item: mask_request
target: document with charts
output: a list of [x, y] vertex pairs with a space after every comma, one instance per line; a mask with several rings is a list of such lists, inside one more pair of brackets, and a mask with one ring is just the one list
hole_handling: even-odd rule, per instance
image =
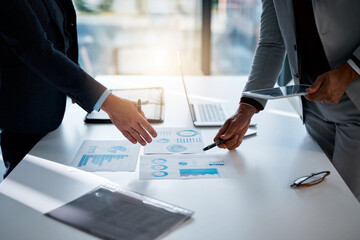
[[140, 157], [140, 169], [139, 178], [143, 180], [156, 179], [178, 179], [201, 178], [229, 178], [236, 177], [237, 173], [228, 154], [188, 154], [186, 155], [146, 155]]
[[200, 131], [192, 128], [160, 128], [156, 129], [158, 136], [154, 139], [152, 143], [148, 144], [144, 149], [144, 154], [161, 154], [184, 153], [201, 153], [204, 146], [202, 136]]
[[140, 149], [140, 145], [138, 144], [135, 145], [126, 140], [121, 141], [99, 140], [85, 140], [82, 144], [72, 162], [71, 166], [81, 169], [85, 171], [135, 171]]

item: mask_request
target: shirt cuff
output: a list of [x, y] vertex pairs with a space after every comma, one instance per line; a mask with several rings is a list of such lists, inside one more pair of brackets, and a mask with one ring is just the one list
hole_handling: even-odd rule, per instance
[[254, 107], [255, 109], [256, 107], [257, 113], [264, 109], [264, 107], [257, 101], [251, 98], [243, 97], [242, 97], [240, 101], [240, 105], [242, 103], [250, 105]]
[[[347, 62], [353, 69], [356, 73], [360, 75], [360, 63], [359, 63], [360, 61], [358, 59], [351, 57]], [[359, 65], [357, 64], [358, 62], [359, 64]]]
[[93, 109], [94, 109], [94, 110], [99, 112], [102, 105], [110, 94], [110, 91], [107, 89], [106, 89], [99, 99], [95, 105]]

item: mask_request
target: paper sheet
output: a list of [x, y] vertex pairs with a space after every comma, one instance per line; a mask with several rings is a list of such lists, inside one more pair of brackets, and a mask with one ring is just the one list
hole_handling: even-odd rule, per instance
[[227, 154], [195, 154], [193, 155], [153, 155], [141, 156], [140, 161], [140, 171], [139, 178], [144, 180], [149, 179], [175, 179], [198, 178], [227, 178], [236, 177], [237, 175], [230, 158]]
[[200, 131], [199, 130], [183, 128], [159, 128], [155, 131], [157, 131], [158, 137], [153, 140], [153, 142], [147, 145], [144, 150], [144, 154], [161, 154], [184, 153], [201, 153], [204, 146], [203, 143], [203, 139]]
[[77, 154], [72, 162], [71, 166], [87, 171], [135, 171], [140, 149], [140, 144], [135, 145], [126, 140], [122, 141], [103, 141], [85, 140], [79, 149]]

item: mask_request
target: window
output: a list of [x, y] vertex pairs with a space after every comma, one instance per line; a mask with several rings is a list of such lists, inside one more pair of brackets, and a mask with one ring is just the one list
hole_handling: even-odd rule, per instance
[[211, 23], [211, 68], [211, 74], [230, 74], [234, 75], [243, 74], [249, 74], [255, 49], [259, 36], [261, 5], [260, 0], [219, 0], [217, 1], [213, 1]]
[[201, 4], [200, 0], [82, 0], [74, 0], [78, 15], [78, 27], [80, 58], [80, 64], [93, 76], [100, 74], [179, 74], [176, 57], [176, 50], [180, 52], [184, 68], [188, 74], [200, 73], [200, 31], [201, 25], [199, 17]]
[[[260, 0], [74, 0], [78, 15], [78, 27], [80, 62], [81, 66], [93, 76], [101, 74], [140, 74], [169, 75], [179, 74], [176, 58], [176, 51], [179, 50], [185, 74], [195, 75], [200, 74], [249, 74], [253, 56], [259, 34], [259, 25], [261, 9]], [[204, 36], [202, 30], [207, 27], [211, 30], [209, 36]], [[207, 45], [203, 44], [202, 37], [212, 42]], [[208, 65], [208, 71], [203, 71], [202, 65]], [[208, 4], [209, 14], [203, 11]], [[202, 21], [203, 16], [209, 21]], [[204, 57], [203, 52], [210, 53]]]

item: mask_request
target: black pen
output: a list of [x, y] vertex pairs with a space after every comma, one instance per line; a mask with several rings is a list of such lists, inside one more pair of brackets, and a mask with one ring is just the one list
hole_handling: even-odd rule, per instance
[[230, 139], [222, 139], [224, 140], [220, 140], [207, 146], [204, 148], [203, 147], [203, 151], [206, 151], [219, 145], [227, 141], [228, 140]]
[[141, 109], [141, 99], [138, 99], [137, 105], [137, 109], [140, 114], [141, 114], [142, 110]]

